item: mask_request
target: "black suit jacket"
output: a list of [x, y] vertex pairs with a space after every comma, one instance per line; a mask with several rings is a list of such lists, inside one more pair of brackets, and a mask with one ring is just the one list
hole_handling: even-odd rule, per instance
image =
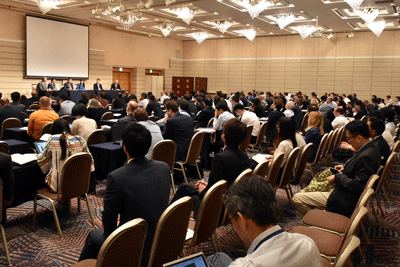
[[95, 120], [98, 126], [99, 128], [100, 126], [100, 122], [102, 115], [106, 112], [104, 108], [88, 108], [88, 113], [87, 111], [86, 117]]
[[280, 118], [285, 116], [282, 111], [274, 110], [269, 113], [268, 122], [265, 135], [266, 135], [266, 139], [271, 141], [276, 139], [276, 125]]
[[113, 83], [110, 88], [110, 90], [121, 90], [120, 84], [117, 84]]
[[55, 83], [49, 83], [48, 85], [48, 89], [54, 90], [55, 88]]
[[64, 89], [67, 90], [73, 90], [74, 89], [73, 84], [74, 83], [70, 83], [66, 82], [65, 84], [64, 82]]
[[195, 117], [198, 111], [197, 110], [197, 106], [195, 105], [196, 104], [190, 101], [189, 103], [189, 107], [187, 111], [193, 118]]
[[369, 178], [376, 173], [381, 163], [381, 156], [379, 151], [375, 146], [373, 142], [368, 142], [358, 151], [354, 155], [345, 165], [343, 172], [335, 174], [335, 180], [336, 187], [328, 198], [326, 210], [332, 212], [338, 213], [351, 218], [352, 214]]
[[0, 127], [5, 119], [10, 118], [16, 118], [20, 120], [21, 122], [23, 121], [21, 113], [22, 111], [21, 109], [8, 105], [3, 106], [5, 107], [0, 108]]
[[247, 98], [245, 97], [243, 97], [239, 100], [241, 100], [244, 106], [244, 107], [248, 107], [249, 106], [249, 102]]
[[118, 214], [120, 218], [119, 226], [136, 218], [143, 218], [147, 223], [147, 234], [143, 253], [141, 266], [147, 266], [153, 238], [156, 226], [161, 215], [168, 206], [170, 190], [170, 168], [166, 163], [158, 161], [149, 160], [144, 157], [139, 157], [131, 161], [126, 165], [110, 173], [107, 177], [107, 185], [104, 200], [104, 209], [102, 215], [105, 236], [110, 235], [117, 227]]
[[146, 107], [146, 110], [149, 116], [151, 115], [152, 111], [154, 111], [154, 117], [159, 118], [163, 118], [164, 116], [164, 112], [161, 107], [159, 103], [155, 101], [152, 101], [148, 103]]
[[93, 86], [93, 91], [94, 89], [97, 93], [98, 90], [102, 90], [103, 89], [102, 84], [97, 84], [96, 82]]
[[87, 105], [89, 101], [89, 99], [87, 98], [83, 98], [79, 100], [79, 103], [81, 103], [85, 105]]
[[116, 98], [113, 103], [114, 107], [114, 109], [121, 109], [125, 108], [126, 104], [126, 102], [124, 98]]
[[333, 130], [333, 127], [331, 123], [328, 118], [324, 116], [324, 126], [323, 126], [325, 134], [326, 133], [328, 133]]
[[3, 183], [3, 204], [2, 225], [4, 226], [6, 222], [6, 214], [5, 201], [9, 201], [13, 199], [14, 191], [14, 177], [12, 169], [12, 163], [11, 156], [7, 154], [0, 152], [0, 177]]
[[382, 158], [381, 163], [382, 166], [385, 166], [387, 160], [391, 153], [391, 150], [388, 144], [384, 138], [380, 135], [380, 136], [375, 137], [372, 141], [376, 148], [378, 149], [380, 153]]
[[304, 114], [300, 109], [298, 106], [296, 106], [291, 110], [294, 112], [294, 116], [296, 121], [296, 130], [300, 129], [301, 125], [303, 120]]
[[367, 111], [365, 109], [361, 109], [361, 111], [360, 109], [354, 117], [355, 120], [360, 120], [362, 117], [367, 115]]
[[120, 119], [111, 127], [113, 138], [114, 141], [121, 140], [122, 134], [126, 126], [131, 123], [135, 123], [136, 122], [134, 116], [133, 118], [133, 114], [128, 114], [127, 116]]
[[176, 145], [176, 161], [184, 161], [186, 158], [191, 139], [194, 134], [194, 130], [193, 123], [192, 119], [188, 116], [177, 112], [172, 117], [167, 120], [163, 134], [163, 139], [170, 139], [174, 141]]
[[195, 118], [195, 121], [197, 121], [197, 123], [195, 126], [195, 128], [203, 127], [207, 127], [209, 120], [215, 116], [215, 111], [211, 106], [203, 109], [201, 111]]

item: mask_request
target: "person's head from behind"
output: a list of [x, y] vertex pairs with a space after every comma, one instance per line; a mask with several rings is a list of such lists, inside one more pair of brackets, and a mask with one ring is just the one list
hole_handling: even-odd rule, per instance
[[362, 147], [363, 145], [369, 141], [370, 134], [369, 127], [365, 122], [358, 120], [348, 123], [345, 127], [345, 133], [347, 141], [356, 151]]
[[385, 107], [380, 110], [383, 112], [383, 113], [385, 117], [385, 120], [389, 122], [393, 122], [395, 118], [395, 110], [391, 107]]
[[234, 107], [234, 111], [238, 116], [242, 117], [245, 111], [245, 109], [243, 105], [241, 104], [236, 104]]
[[9, 105], [10, 103], [8, 98], [1, 98], [0, 102], [0, 106], [2, 107], [6, 105]]
[[212, 105], [212, 99], [208, 97], [207, 96], [204, 100], [204, 103], [206, 107], [211, 107]]
[[98, 96], [94, 93], [93, 93], [89, 95], [89, 99], [98, 99]]
[[186, 113], [189, 108], [189, 102], [185, 100], [182, 100], [180, 103], [180, 108], [182, 111], [186, 111]]
[[382, 134], [385, 130], [385, 125], [384, 121], [376, 117], [370, 117], [367, 123], [369, 127], [370, 133], [370, 137], [373, 138]]
[[295, 136], [296, 130], [296, 123], [293, 118], [285, 117], [281, 117], [278, 122], [277, 125], [277, 139], [280, 141], [287, 140], [291, 140], [292, 144], [294, 148], [297, 147], [297, 144]]
[[230, 111], [227, 105], [226, 101], [221, 101], [216, 105], [216, 109], [219, 116], [220, 115], [226, 111], [230, 112]]
[[88, 108], [94, 108], [92, 109], [102, 108], [102, 106], [99, 101], [95, 98], [93, 98], [89, 100], [88, 104]]
[[232, 97], [232, 104], [238, 104], [239, 102], [239, 96], [235, 95], [233, 96]]
[[189, 102], [191, 99], [191, 95], [190, 94], [186, 94], [183, 96], [184, 100], [185, 100]]
[[74, 107], [72, 109], [72, 115], [77, 117], [78, 118], [85, 116], [87, 113], [87, 109], [85, 105], [81, 103], [80, 104], [74, 105]]
[[260, 103], [261, 103], [259, 98], [254, 98], [253, 103], [253, 108], [254, 108], [260, 105]]
[[340, 116], [344, 114], [344, 111], [342, 107], [337, 107], [333, 109], [335, 110], [334, 111], [333, 113], [335, 117], [336, 117]]
[[259, 232], [263, 232], [269, 228], [275, 226], [280, 219], [277, 203], [274, 190], [267, 180], [259, 176], [251, 176], [249, 177], [244, 177], [239, 181], [231, 186], [223, 197], [223, 202], [226, 210], [232, 222], [232, 227], [246, 245], [249, 247]]
[[318, 128], [320, 131], [322, 136], [324, 133], [324, 127], [323, 129], [324, 123], [324, 116], [318, 111], [313, 111], [308, 114], [308, 125], [307, 130], [313, 128]]
[[20, 99], [20, 93], [18, 92], [14, 92], [11, 94], [11, 98], [13, 102], [18, 102]]
[[50, 98], [46, 96], [42, 96], [39, 101], [39, 106], [40, 104], [41, 109], [47, 109], [49, 108], [51, 103], [50, 102]]
[[65, 101], [69, 100], [69, 96], [66, 94], [64, 94], [60, 97], [62, 101]]
[[51, 103], [51, 108], [52, 108], [54, 112], [58, 113], [60, 111], [61, 107], [60, 103], [56, 100], [53, 100]]
[[232, 118], [226, 122], [223, 128], [221, 138], [224, 142], [226, 146], [233, 147], [237, 148], [245, 138], [247, 133], [247, 129], [245, 124], [238, 119], [236, 118]]
[[308, 105], [307, 109], [307, 113], [310, 113], [314, 111], [319, 111], [319, 109], [317, 105], [315, 104], [312, 104]]
[[146, 93], [142, 93], [141, 95], [141, 99], [146, 99], [148, 95]]
[[85, 92], [84, 91], [81, 95], [82, 99], [87, 98], [87, 93]]
[[132, 100], [133, 101], [129, 101], [127, 105], [127, 110], [126, 110], [128, 114], [133, 114], [136, 109], [137, 109], [138, 105], [138, 103], [137, 102]]
[[276, 110], [280, 111], [284, 106], [283, 102], [281, 98], [275, 98], [273, 102], [273, 106], [274, 106]]
[[295, 105], [296, 104], [292, 101], [288, 101], [286, 104], [286, 109], [290, 109], [290, 110], [294, 109]]
[[143, 108], [138, 108], [134, 111], [133, 115], [137, 123], [138, 122], [143, 121], [147, 121], [149, 118], [147, 111]]
[[53, 122], [52, 129], [51, 133], [52, 135], [61, 134], [59, 141], [60, 141], [61, 151], [61, 155], [60, 159], [63, 160], [66, 158], [67, 152], [66, 153], [67, 147], [67, 134], [69, 134], [71, 133], [70, 128], [68, 123], [65, 119], [61, 118], [57, 119]]
[[147, 153], [151, 145], [152, 138], [150, 132], [147, 128], [140, 124], [132, 123], [125, 127], [122, 135], [122, 139], [124, 150], [128, 157], [128, 159], [133, 158], [144, 157]]
[[171, 117], [173, 115], [178, 112], [179, 112], [178, 104], [174, 101], [169, 101], [166, 105], [167, 114]]
[[152, 102], [156, 102], [156, 99], [154, 95], [150, 95], [152, 96], [149, 96], [149, 101]]
[[178, 98], [179, 97], [175, 94], [177, 93], [171, 93], [170, 96], [171, 99], [176, 101]]

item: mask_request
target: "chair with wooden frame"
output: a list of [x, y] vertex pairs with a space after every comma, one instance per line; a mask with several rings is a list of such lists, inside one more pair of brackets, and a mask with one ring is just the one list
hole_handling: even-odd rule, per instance
[[396, 141], [394, 145], [393, 144], [392, 152], [399, 153], [400, 151], [400, 140]]
[[256, 142], [255, 144], [251, 144], [250, 142], [249, 147], [254, 150], [252, 151], [254, 152], [256, 147], [258, 147], [258, 151], [263, 154], [262, 143], [264, 141], [266, 129], [267, 129], [267, 123], [269, 122], [266, 122], [262, 124], [259, 131]]
[[192, 212], [192, 197], [183, 197], [176, 201], [167, 208], [160, 217], [156, 228], [149, 259], [148, 267], [161, 267], [166, 263], [177, 259], [180, 255], [184, 246], [191, 212]]
[[211, 237], [215, 251], [221, 251], [220, 247], [215, 231], [217, 229], [223, 205], [222, 197], [227, 189], [227, 183], [225, 180], [221, 180], [216, 183], [207, 191], [202, 200], [199, 208], [195, 223], [193, 236], [189, 244], [186, 248], [190, 248], [194, 246], [198, 245], [207, 240]]
[[352, 252], [360, 246], [360, 240], [357, 236], [353, 235], [347, 238], [342, 246], [342, 247], [338, 255], [335, 259], [336, 260], [332, 263], [324, 257], [320, 257], [322, 258], [323, 266], [326, 267], [337, 267], [352, 266], [350, 265], [346, 265], [349, 260], [352, 253]]
[[8, 154], [9, 150], [9, 146], [8, 145], [5, 141], [0, 141], [0, 152], [2, 152]]
[[21, 112], [21, 115], [23, 119], [24, 120], [29, 118], [29, 115], [27, 113], [23, 112]]
[[330, 131], [328, 134], [327, 140], [324, 148], [320, 156], [320, 162], [322, 165], [320, 166], [329, 166], [326, 162], [326, 158], [328, 157], [330, 146], [331, 148], [334, 137], [334, 131]]
[[301, 132], [304, 132], [308, 124], [308, 113], [306, 113], [303, 118], [302, 123], [300, 129]]
[[307, 162], [307, 167], [310, 171], [313, 177], [315, 176], [314, 169], [314, 168], [318, 168], [319, 164], [320, 166], [320, 161], [322, 153], [325, 148], [326, 144], [328, 140], [328, 134], [325, 134], [322, 138], [320, 142], [320, 144], [316, 153], [314, 161], [311, 163]]
[[113, 108], [113, 104], [108, 104], [105, 108], [105, 110], [112, 110]]
[[38, 104], [32, 103], [34, 104], [31, 104], [28, 108], [28, 109], [33, 110], [40, 110], [40, 105]]
[[9, 128], [22, 127], [22, 123], [19, 119], [15, 118], [8, 118], [4, 120], [1, 126], [1, 139], [4, 140], [4, 135], [5, 129]]
[[48, 200], [51, 204], [54, 217], [58, 233], [63, 240], [63, 237], [55, 206], [56, 201], [69, 201], [73, 198], [78, 197], [78, 211], [80, 211], [80, 197], [84, 196], [86, 201], [88, 210], [93, 226], [95, 225], [88, 198], [87, 193], [89, 189], [90, 175], [91, 172], [92, 158], [89, 153], [78, 153], [69, 157], [66, 161], [60, 173], [60, 180], [57, 194], [52, 192], [49, 187], [43, 188], [38, 190], [34, 198], [33, 219], [33, 225], [36, 225], [37, 207], [38, 204], [46, 208], [48, 208], [37, 202], [38, 198], [42, 198]]
[[248, 148], [250, 144], [252, 129], [253, 131], [253, 127], [252, 125], [248, 125], [246, 128], [246, 130], [247, 130], [245, 139], [242, 141], [239, 147], [240, 150], [244, 152], [246, 152], [246, 151]]
[[284, 157], [284, 153], [280, 153], [277, 157], [274, 158], [270, 167], [269, 168], [266, 179], [270, 183], [273, 188], [274, 188], [278, 185], [276, 183], [279, 176], [281, 165]]
[[252, 173], [254, 175], [258, 175], [265, 178], [266, 175], [268, 170], [269, 170], [269, 161], [266, 159], [265, 159], [257, 165], [254, 169]]
[[278, 189], [282, 189], [286, 192], [289, 202], [294, 205], [292, 202], [293, 193], [290, 186], [289, 181], [292, 177], [292, 176], [298, 156], [300, 149], [299, 147], [295, 147], [290, 153], [285, 163], [285, 164], [281, 177], [280, 182], [275, 189], [275, 191]]
[[187, 155], [185, 161], [182, 161], [174, 162], [179, 165], [179, 168], [174, 168], [174, 169], [182, 172], [184, 177], [185, 182], [188, 183], [188, 181], [186, 175], [184, 166], [187, 164], [194, 164], [197, 170], [198, 176], [200, 180], [202, 179], [199, 168], [198, 158], [199, 158], [203, 141], [204, 137], [204, 132], [197, 132], [192, 138], [190, 144]]
[[52, 130], [53, 122], [48, 122], [50, 123], [47, 123], [42, 127], [41, 132], [41, 136], [43, 136], [45, 134], [52, 134]]
[[162, 140], [157, 143], [153, 148], [151, 158], [154, 160], [161, 161], [167, 163], [170, 168], [171, 178], [171, 183], [174, 195], [176, 192], [173, 174], [175, 161], [176, 147], [176, 145], [174, 141], [170, 140]]
[[210, 119], [207, 125], [207, 127], [212, 127], [214, 122], [215, 117], [214, 119], [214, 117]]
[[8, 243], [6, 238], [4, 226], [3, 227], [2, 223], [3, 205], [3, 181], [0, 179], [0, 218], [0, 228], [3, 241], [4, 247], [5, 252], [7, 261], [9, 266], [12, 266], [12, 264], [9, 251]]
[[98, 129], [93, 131], [92, 131], [88, 137], [87, 142], [86, 140], [87, 146], [88, 147], [95, 144], [105, 143], [106, 141], [106, 137], [105, 133], [102, 129]]
[[313, 143], [309, 143], [303, 148], [298, 159], [296, 167], [294, 172], [293, 179], [294, 181], [298, 181], [301, 187], [302, 189], [303, 187], [303, 185], [301, 179], [304, 173], [305, 168], [306, 166], [309, 153], [313, 145]]
[[123, 266], [140, 267], [141, 265], [142, 254], [147, 232], [147, 224], [145, 220], [140, 218], [137, 218], [126, 223], [119, 227], [110, 235], [107, 238], [103, 244], [96, 259], [87, 259], [70, 266], [73, 267], [119, 267]]
[[108, 111], [109, 112], [106, 112], [102, 115], [101, 120], [109, 120], [114, 119], [114, 116], [112, 112]]
[[61, 118], [67, 121], [69, 123], [67, 124], [72, 124], [72, 119], [70, 115], [64, 115], [59, 118]]
[[330, 141], [324, 154], [324, 162], [325, 166], [331, 166], [333, 163], [334, 159], [332, 155], [332, 151], [335, 147], [339, 131], [339, 129], [334, 129], [336, 130], [331, 131], [331, 134]]

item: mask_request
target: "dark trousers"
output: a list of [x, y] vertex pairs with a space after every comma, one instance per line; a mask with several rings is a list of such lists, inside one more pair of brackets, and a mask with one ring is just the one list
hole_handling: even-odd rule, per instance
[[252, 134], [250, 141], [251, 144], [255, 144], [257, 141], [257, 136], [253, 136]]
[[100, 229], [95, 229], [91, 231], [90, 231], [80, 255], [79, 260], [80, 261], [87, 259], [97, 259], [98, 254], [102, 245], [106, 239], [107, 238], [104, 234], [104, 230]]
[[194, 212], [194, 218], [196, 218], [197, 214], [201, 201], [201, 200], [199, 197], [199, 193], [195, 187], [194, 185], [185, 184], [181, 184], [178, 188], [170, 204], [183, 197], [188, 196], [192, 197], [193, 201], [193, 208], [192, 208]]

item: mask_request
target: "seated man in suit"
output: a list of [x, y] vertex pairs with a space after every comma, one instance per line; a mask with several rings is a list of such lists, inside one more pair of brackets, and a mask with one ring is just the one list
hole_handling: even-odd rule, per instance
[[42, 77], [42, 78], [41, 82], [38, 83], [36, 89], [37, 94], [39, 97], [39, 98], [45, 95], [45, 94], [47, 90], [47, 84], [46, 86], [47, 77]]
[[245, 139], [247, 131], [246, 125], [234, 117], [225, 123], [221, 137], [225, 145], [224, 153], [216, 154], [212, 163], [208, 183], [204, 182], [204, 180], [198, 182], [195, 186], [187, 184], [180, 185], [171, 203], [184, 196], [191, 196], [193, 200], [193, 209], [196, 215], [202, 199], [207, 191], [216, 183], [221, 180], [226, 180], [229, 186], [233, 183], [239, 174], [248, 168], [252, 167], [253, 162], [249, 159], [247, 155], [239, 149], [240, 143]]
[[16, 108], [21, 110], [21, 112], [26, 110], [26, 109], [25, 105], [21, 104], [20, 101], [21, 100], [20, 93], [18, 92], [13, 92], [12, 94], [11, 92], [11, 97], [12, 101], [11, 106], [15, 107]]
[[127, 125], [135, 122], [135, 119], [133, 115], [133, 114], [136, 108], [137, 110], [138, 104], [134, 101], [130, 101], [127, 105], [126, 111], [128, 116], [118, 119], [118, 121], [111, 127], [111, 131], [113, 136], [113, 141], [117, 141], [121, 140], [122, 134]]
[[64, 83], [64, 89], [67, 90], [72, 90], [74, 89], [73, 85], [72, 80], [70, 77], [66, 83]]
[[113, 103], [113, 108], [116, 109], [121, 109], [125, 108], [126, 104], [126, 102], [124, 98], [121, 96], [123, 96], [122, 93], [118, 93], [116, 98]]
[[121, 90], [121, 88], [118, 80], [115, 80], [115, 83], [112, 84], [110, 90]]
[[384, 121], [379, 119], [375, 117], [370, 117], [367, 123], [369, 127], [370, 131], [370, 136], [372, 140], [372, 141], [378, 150], [379, 150], [382, 157], [381, 166], [385, 166], [387, 160], [391, 153], [391, 149], [386, 141], [382, 136], [382, 134], [385, 130], [385, 125]]
[[[88, 236], [80, 256], [79, 261], [86, 259], [96, 259], [101, 246], [109, 235], [120, 226], [136, 218], [143, 218], [147, 223], [147, 233], [142, 258], [142, 262], [141, 266], [147, 266], [155, 229], [161, 215], [168, 206], [170, 187], [170, 168], [166, 163], [144, 158], [151, 145], [151, 133], [142, 125], [134, 123], [128, 126], [122, 135], [124, 151], [127, 157], [127, 164], [112, 172], [107, 177], [107, 185], [104, 200], [104, 207], [102, 218], [104, 230], [100, 229], [96, 229], [91, 231]], [[118, 216], [120, 221], [118, 224]]]
[[367, 124], [361, 121], [353, 121], [346, 125], [345, 130], [346, 137], [349, 143], [356, 151], [353, 157], [344, 165], [339, 165], [335, 166], [336, 173], [326, 178], [329, 183], [335, 183], [336, 187], [333, 191], [325, 192], [305, 192], [304, 189], [293, 196], [293, 201], [297, 210], [302, 217], [310, 210], [315, 207], [324, 208], [328, 211], [337, 213], [349, 217], [351, 216], [362, 193], [365, 187], [367, 182], [372, 175], [376, 173], [381, 163], [381, 156], [379, 151], [375, 146], [373, 142], [370, 142], [370, 132]]
[[195, 128], [206, 127], [210, 119], [214, 117], [215, 111], [213, 107], [212, 106], [212, 102], [211, 98], [206, 97], [203, 102], [205, 107], [205, 108], [201, 110], [199, 114], [195, 117], [195, 121], [197, 121], [197, 123], [195, 126]]
[[93, 86], [93, 91], [94, 89], [97, 94], [97, 91], [103, 90], [102, 84], [100, 84], [100, 78], [97, 78], [96, 82]]
[[184, 115], [179, 112], [178, 104], [173, 101], [169, 101], [166, 105], [166, 119], [165, 127], [163, 133], [163, 139], [170, 139], [174, 141], [176, 145], [176, 154], [175, 161], [185, 161], [192, 137], [194, 134], [193, 120], [188, 116]]
[[153, 111], [154, 111], [154, 120], [156, 121], [164, 117], [165, 114], [160, 105], [156, 100], [154, 95], [151, 95], [149, 98], [149, 102], [145, 108], [145, 109], [150, 117], [151, 116]]
[[0, 101], [0, 107], [1, 105], [0, 112], [0, 128], [2, 125], [3, 121], [9, 118], [16, 118], [23, 122], [23, 119], [21, 114], [21, 110], [15, 107], [11, 106], [9, 101], [8, 98], [2, 98]]

